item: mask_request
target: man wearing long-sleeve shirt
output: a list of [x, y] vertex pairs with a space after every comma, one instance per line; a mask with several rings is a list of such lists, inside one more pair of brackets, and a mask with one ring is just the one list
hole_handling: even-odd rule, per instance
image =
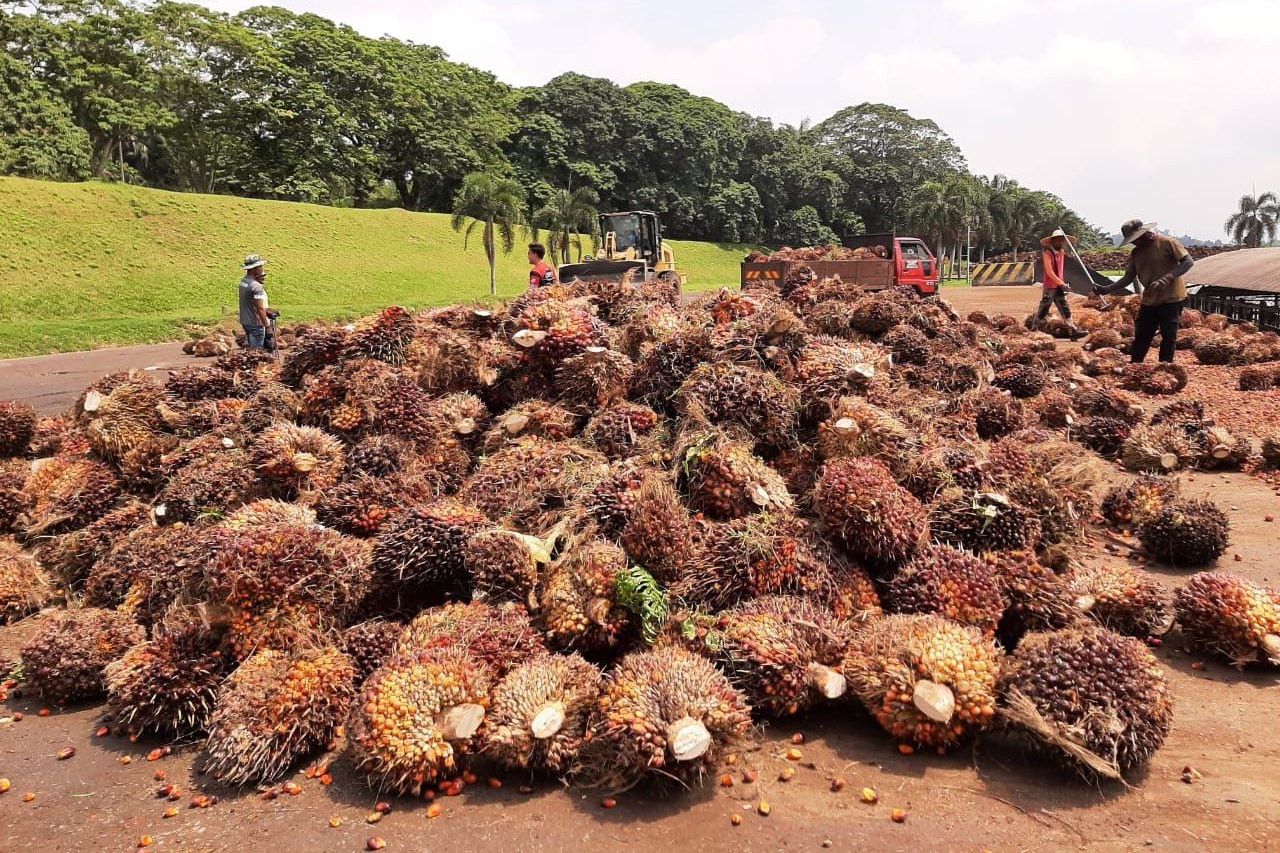
[[1052, 306], [1056, 306], [1071, 332], [1073, 340], [1086, 334], [1071, 322], [1071, 311], [1066, 298], [1070, 288], [1065, 279], [1065, 259], [1068, 242], [1074, 244], [1078, 238], [1067, 234], [1059, 227], [1050, 235], [1041, 239], [1041, 244], [1044, 248], [1043, 256], [1042, 297], [1035, 315], [1035, 321], [1038, 326], [1045, 321]]
[[1174, 362], [1177, 334], [1187, 295], [1185, 276], [1193, 266], [1193, 259], [1179, 241], [1170, 236], [1158, 234], [1153, 230], [1157, 223], [1133, 219], [1122, 224], [1122, 241], [1133, 244], [1123, 277], [1113, 285], [1098, 289], [1107, 293], [1121, 293], [1136, 281], [1141, 297], [1141, 306], [1135, 321], [1131, 358], [1132, 363], [1143, 363], [1157, 331], [1161, 334], [1159, 362]]

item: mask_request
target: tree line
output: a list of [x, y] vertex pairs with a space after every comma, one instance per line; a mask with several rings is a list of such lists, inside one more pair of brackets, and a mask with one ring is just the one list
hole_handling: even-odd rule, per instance
[[645, 82], [627, 85], [571, 73], [531, 88], [511, 88], [489, 73], [451, 60], [438, 48], [390, 38], [370, 38], [318, 16], [263, 6], [233, 16], [173, 0], [138, 4], [116, 0], [0, 1], [0, 173], [61, 180], [105, 179], [167, 189], [352, 206], [398, 205], [412, 210], [453, 212], [468, 174], [482, 172], [512, 183], [526, 221], [551, 223], [561, 254], [578, 234], [590, 235], [595, 209], [654, 209], [670, 236], [711, 241], [801, 245], [837, 242], [841, 235], [894, 230], [922, 235], [941, 252], [956, 252], [967, 236], [979, 252], [1016, 248], [1061, 225], [1092, 244], [1105, 238], [1055, 196], [1004, 178], [972, 175], [958, 146], [936, 123], [887, 104], [848, 106], [815, 125], [782, 126], [668, 84]]

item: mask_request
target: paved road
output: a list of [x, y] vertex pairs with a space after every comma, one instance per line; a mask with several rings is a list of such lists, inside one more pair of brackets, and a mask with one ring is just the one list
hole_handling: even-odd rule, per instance
[[0, 360], [0, 399], [20, 399], [28, 401], [42, 415], [58, 414], [68, 409], [86, 387], [98, 378], [109, 373], [136, 368], [164, 371], [208, 359], [197, 359], [182, 352], [181, 342], [115, 348], [4, 360]]

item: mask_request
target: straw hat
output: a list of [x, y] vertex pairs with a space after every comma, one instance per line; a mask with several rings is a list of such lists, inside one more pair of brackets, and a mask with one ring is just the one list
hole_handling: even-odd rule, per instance
[[251, 254], [246, 256], [242, 264], [242, 270], [247, 271], [264, 266], [265, 262], [263, 258], [257, 254]]
[[1154, 222], [1144, 222], [1140, 219], [1132, 219], [1125, 222], [1121, 227], [1122, 238], [1121, 245], [1128, 243], [1132, 243], [1139, 237], [1156, 227], [1158, 223]]
[[1047, 247], [1051, 244], [1054, 238], [1061, 237], [1069, 241], [1073, 246], [1078, 242], [1076, 236], [1066, 234], [1063, 229], [1057, 228], [1049, 235], [1040, 239], [1041, 246]]

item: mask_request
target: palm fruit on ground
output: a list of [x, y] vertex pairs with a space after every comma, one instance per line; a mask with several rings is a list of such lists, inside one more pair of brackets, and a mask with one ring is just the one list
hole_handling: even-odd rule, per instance
[[274, 782], [286, 775], [297, 762], [328, 746], [346, 720], [354, 695], [354, 666], [349, 658], [332, 646], [292, 652], [261, 650], [242, 663], [224, 682], [218, 692], [216, 708], [208, 724], [205, 771], [219, 781], [231, 785]]
[[786, 510], [792, 507], [793, 501], [781, 476], [752, 452], [750, 443], [735, 440], [731, 435], [715, 432], [704, 432], [691, 435], [683, 442], [684, 448], [679, 457], [690, 508], [715, 519], [725, 520], [742, 517], [759, 512]]
[[861, 298], [853, 304], [849, 323], [853, 329], [871, 335], [883, 334], [906, 320], [906, 313], [896, 301], [879, 294], [872, 294]]
[[1006, 599], [1000, 579], [989, 564], [967, 552], [944, 545], [931, 544], [919, 548], [911, 559], [902, 566], [887, 583], [884, 597], [886, 608], [894, 613], [937, 614], [960, 623], [978, 628], [985, 636], [992, 636], [1006, 608]]
[[1199, 364], [1206, 365], [1224, 365], [1231, 364], [1240, 354], [1242, 346], [1239, 342], [1226, 335], [1219, 334], [1209, 336], [1198, 342], [1194, 348], [1194, 354]]
[[235, 376], [232, 372], [208, 365], [192, 365], [169, 372], [164, 388], [165, 394], [171, 401], [186, 402], [197, 402], [203, 400], [236, 397]]
[[696, 552], [685, 562], [672, 586], [672, 593], [683, 600], [716, 609], [731, 605], [745, 598], [763, 595], [810, 592], [809, 587], [823, 583], [825, 577], [813, 578], [805, 570], [813, 567], [806, 560], [806, 540], [810, 534], [806, 522], [791, 513], [760, 513], [728, 522], [707, 524], [702, 530]]
[[411, 441], [392, 435], [376, 434], [364, 437], [346, 450], [345, 457], [345, 473], [347, 477], [354, 478], [363, 475], [381, 477], [411, 469], [417, 459], [417, 453]]
[[1131, 425], [1122, 419], [1109, 417], [1088, 417], [1078, 426], [1074, 433], [1075, 438], [1086, 447], [1104, 457], [1113, 458], [1120, 454], [1133, 429]]
[[315, 502], [315, 513], [321, 523], [348, 534], [363, 537], [373, 537], [379, 535], [404, 507], [426, 504], [435, 501], [444, 490], [426, 478], [413, 473], [396, 473], [388, 475], [361, 475], [343, 481], [323, 491]]
[[1138, 398], [1124, 391], [1098, 386], [1081, 386], [1075, 393], [1074, 399], [1076, 408], [1081, 414], [1094, 417], [1115, 417], [1134, 425], [1141, 423], [1146, 415]]
[[913, 462], [906, 474], [903, 484], [921, 502], [931, 502], [941, 494], [952, 489], [977, 490], [986, 483], [987, 463], [971, 450], [963, 447], [942, 445], [928, 450]]
[[36, 416], [33, 408], [27, 403], [23, 401], [0, 400], [0, 458], [21, 456], [25, 453], [36, 431]]
[[315, 511], [309, 507], [276, 499], [268, 498], [251, 502], [240, 507], [223, 519], [222, 524], [226, 528], [241, 531], [249, 530], [260, 527], [281, 524], [289, 524], [306, 526], [315, 524], [317, 519]]
[[598, 700], [602, 679], [599, 669], [576, 654], [562, 655], [540, 654], [514, 668], [495, 685], [483, 735], [483, 752], [504, 767], [514, 769], [545, 770], [562, 776], [575, 766], [584, 741], [588, 719]]
[[559, 398], [563, 404], [577, 411], [588, 413], [602, 407], [625, 399], [635, 370], [634, 362], [623, 353], [597, 346], [590, 347], [581, 353], [567, 358], [555, 368], [555, 384]]
[[880, 340], [880, 344], [890, 350], [894, 356], [895, 363], [923, 365], [929, 361], [930, 347], [929, 339], [925, 333], [911, 326], [901, 325], [892, 329]]
[[1155, 426], [1136, 427], [1122, 445], [1120, 459], [1126, 470], [1137, 472], [1169, 472], [1192, 465], [1198, 456], [1196, 443], [1179, 427], [1169, 424], [1163, 424]]
[[300, 387], [305, 377], [317, 373], [325, 367], [335, 363], [340, 359], [346, 344], [348, 332], [340, 326], [319, 326], [310, 328], [305, 335], [298, 336], [294, 343], [285, 351], [282, 362], [280, 376], [280, 381], [295, 388]]
[[1177, 427], [1189, 436], [1197, 436], [1211, 423], [1207, 420], [1204, 404], [1200, 401], [1183, 398], [1165, 404], [1154, 411], [1149, 420], [1149, 426], [1169, 425]]
[[774, 375], [754, 367], [729, 363], [711, 363], [698, 366], [680, 387], [675, 399], [678, 413], [692, 423], [723, 427], [738, 426], [746, 430], [756, 441], [777, 447], [792, 446], [796, 440], [796, 424], [799, 399], [797, 392]]
[[588, 422], [581, 435], [585, 442], [612, 460], [621, 459], [632, 456], [660, 453], [667, 445], [669, 437], [660, 415], [649, 407], [634, 403], [623, 401], [600, 409]]
[[477, 446], [489, 425], [491, 415], [483, 401], [477, 395], [467, 392], [449, 394], [434, 401], [431, 406], [431, 415], [443, 425], [443, 429], [461, 446], [470, 450]]
[[39, 633], [22, 648], [20, 653], [26, 685], [35, 690], [49, 703], [60, 706], [101, 696], [105, 692], [103, 669], [131, 648], [145, 639], [145, 630], [125, 614], [96, 608], [83, 608], [58, 613], [43, 625]]
[[453, 603], [422, 611], [404, 628], [397, 643], [396, 653], [433, 648], [462, 648], [473, 658], [491, 669], [497, 678], [503, 676], [513, 667], [544, 649], [542, 637], [533, 627], [523, 605], [506, 602], [495, 604], [474, 601], [469, 603]]
[[10, 538], [0, 538], [0, 624], [6, 624], [19, 619], [37, 610], [49, 601], [54, 591], [52, 585], [36, 560]]
[[157, 522], [163, 524], [194, 521], [204, 515], [224, 514], [242, 505], [253, 497], [254, 480], [253, 469], [248, 456], [241, 448], [231, 447], [196, 458], [180, 468], [166, 486], [158, 493], [154, 505], [154, 514]]
[[1044, 390], [1034, 405], [1034, 410], [1038, 413], [1041, 425], [1053, 429], [1067, 429], [1075, 426], [1078, 420], [1072, 398], [1064, 391], [1060, 390], [1056, 387], [1049, 387]]
[[[607, 471], [595, 485], [580, 497], [580, 507], [596, 525], [602, 537], [610, 539], [618, 538], [627, 524], [640, 489], [653, 470], [637, 459], [631, 458], [611, 462]], [[663, 508], [684, 519], [686, 528], [690, 524], [687, 513], [671, 485], [656, 476], [655, 483], [661, 482], [662, 494], [674, 500], [674, 504]]]
[[1022, 428], [1026, 421], [1026, 413], [1021, 402], [1007, 392], [990, 387], [975, 390], [966, 394], [965, 401], [973, 410], [973, 420], [978, 436], [985, 440], [993, 440], [1017, 431]]
[[389, 306], [378, 313], [361, 318], [347, 335], [342, 355], [345, 359], [371, 358], [394, 365], [402, 364], [415, 332], [415, 322], [412, 314], [401, 306]]
[[526, 400], [513, 407], [503, 414], [496, 417], [481, 441], [481, 451], [486, 454], [493, 454], [526, 438], [535, 437], [556, 441], [573, 438], [578, 432], [578, 415], [561, 405], [540, 400]]
[[1167, 565], [1184, 568], [1198, 568], [1211, 564], [1225, 552], [1229, 538], [1229, 524], [1227, 515], [1214, 503], [1204, 500], [1180, 500], [1166, 505], [1156, 514], [1137, 524], [1136, 532], [1143, 549], [1153, 558]]
[[606, 677], [589, 730], [591, 747], [584, 749], [579, 782], [603, 786], [634, 784], [647, 778], [694, 782], [716, 767], [723, 753], [746, 736], [751, 724], [749, 704], [714, 665], [699, 655], [674, 646], [666, 646], [650, 651], [633, 653], [624, 657]]
[[637, 360], [629, 396], [635, 401], [644, 403], [660, 411], [671, 412], [676, 392], [695, 369], [704, 363], [713, 351], [709, 330], [697, 326], [679, 330], [654, 344], [651, 349]]
[[134, 529], [144, 524], [150, 525], [150, 509], [144, 504], [133, 502], [112, 510], [83, 528], [47, 540], [41, 544], [37, 552], [37, 558], [45, 569], [60, 580], [69, 589], [78, 590], [93, 567], [110, 552], [115, 545]]
[[462, 556], [465, 569], [470, 579], [473, 600], [495, 603], [507, 601], [520, 603], [537, 610], [541, 577], [551, 558], [551, 543], [538, 538], [508, 530], [494, 529], [481, 531], [472, 535], [463, 546]]
[[402, 624], [382, 619], [370, 619], [344, 629], [339, 636], [337, 642], [338, 647], [354, 664], [354, 684], [358, 688], [393, 654], [404, 628]]
[[557, 649], [580, 651], [584, 653], [605, 652], [627, 645], [634, 637], [638, 629], [631, 614], [618, 599], [617, 578], [628, 566], [627, 555], [621, 548], [605, 541], [588, 537], [569, 541], [563, 548], [561, 556], [551, 565], [541, 592], [541, 611], [548, 644]]
[[1280, 469], [1280, 434], [1267, 434], [1260, 439], [1260, 454], [1261, 466], [1263, 470], [1271, 470]]
[[890, 735], [901, 743], [943, 751], [991, 723], [995, 714], [996, 686], [1000, 654], [993, 641], [974, 628], [934, 615], [891, 615], [872, 619], [863, 630], [853, 636], [842, 668], [852, 692]]
[[1240, 371], [1237, 381], [1239, 390], [1244, 391], [1263, 391], [1268, 390], [1276, 384], [1276, 378], [1280, 375], [1274, 366], [1247, 366]]
[[816, 513], [853, 556], [877, 565], [896, 565], [909, 558], [925, 531], [922, 508], [918, 500], [895, 482], [887, 469], [878, 461], [862, 458], [832, 460], [824, 464], [814, 489], [813, 502]]
[[1117, 633], [1141, 638], [1164, 633], [1171, 623], [1171, 614], [1169, 596], [1162, 584], [1152, 575], [1140, 569], [1121, 565], [1116, 567], [1102, 566], [1087, 566], [1079, 568], [1068, 577], [1067, 582], [1077, 609], [1104, 627]]
[[301, 410], [301, 400], [297, 393], [280, 383], [272, 382], [264, 385], [249, 399], [237, 419], [237, 427], [244, 434], [251, 436], [256, 435], [276, 423], [291, 422], [297, 419]]
[[19, 458], [9, 460], [0, 460], [0, 534], [8, 533], [17, 529], [19, 516], [21, 515], [25, 505], [23, 494], [23, 488], [31, 470], [28, 462]]
[[206, 730], [220, 686], [226, 676], [229, 662], [219, 651], [219, 637], [197, 623], [158, 633], [149, 641], [133, 646], [122, 657], [108, 665], [104, 672], [107, 695], [107, 709], [112, 721], [123, 724], [131, 734], [160, 734], [177, 740]]
[[393, 655], [366, 680], [356, 700], [348, 733], [353, 760], [376, 791], [416, 796], [443, 779], [453, 778], [463, 771], [458, 759], [466, 752], [485, 719], [493, 677], [491, 671], [458, 648], [417, 649]]
[[1179, 480], [1155, 474], [1141, 474], [1126, 484], [1114, 487], [1108, 491], [1101, 502], [1100, 511], [1104, 518], [1111, 524], [1118, 527], [1128, 527], [1155, 515], [1165, 506], [1178, 498], [1180, 487]]
[[937, 541], [979, 553], [989, 551], [1018, 550], [1035, 547], [1040, 539], [1041, 522], [1027, 509], [1003, 494], [994, 492], [959, 492], [942, 498], [929, 512], [929, 530]]
[[1036, 631], [1055, 630], [1068, 627], [1081, 617], [1072, 593], [1065, 579], [1039, 561], [1035, 553], [1029, 550], [987, 552], [980, 557], [988, 565], [1001, 586], [1007, 605], [997, 628], [997, 636], [1006, 649], [1014, 648], [1024, 635]]
[[1000, 677], [1001, 716], [1007, 724], [1090, 779], [1099, 777], [1115, 779], [1146, 762], [1163, 743], [1172, 723], [1172, 703], [1162, 668], [1143, 642], [1092, 625], [1026, 636], [1008, 661]]
[[556, 441], [533, 437], [525, 438], [482, 459], [459, 493], [463, 499], [470, 501], [493, 521], [526, 533], [533, 533], [553, 526], [564, 508], [577, 502], [608, 470], [607, 460], [598, 452], [575, 440]]
[[919, 449], [919, 438], [906, 424], [889, 412], [858, 397], [845, 397], [832, 406], [831, 416], [818, 425], [817, 448], [824, 459], [851, 457], [873, 457], [884, 463], [895, 476], [904, 476], [914, 463]]
[[1253, 454], [1253, 441], [1251, 437], [1240, 433], [1233, 433], [1220, 426], [1210, 426], [1204, 430], [1201, 443], [1201, 453], [1197, 465], [1200, 469], [1238, 470], [1244, 467]]
[[1185, 637], [1194, 645], [1225, 657], [1238, 667], [1264, 661], [1280, 666], [1280, 594], [1238, 576], [1223, 572], [1203, 572], [1192, 576], [1174, 595], [1174, 607], [1177, 621]]
[[1046, 374], [1043, 370], [1030, 364], [1010, 364], [999, 369], [993, 381], [994, 386], [1008, 392], [1017, 399], [1025, 399], [1037, 396], [1045, 389], [1048, 381]]
[[483, 513], [470, 504], [451, 498], [446, 498], [423, 507], [414, 508], [395, 517], [384, 526], [374, 543], [372, 561], [376, 585], [396, 589], [403, 587], [436, 589], [446, 595], [464, 595], [469, 589], [463, 561], [463, 547], [470, 537], [486, 527], [488, 522]]
[[51, 458], [31, 472], [22, 490], [27, 509], [22, 527], [28, 537], [60, 533], [78, 529], [99, 518], [110, 510], [120, 492], [119, 480], [107, 465], [89, 457], [64, 455]]

